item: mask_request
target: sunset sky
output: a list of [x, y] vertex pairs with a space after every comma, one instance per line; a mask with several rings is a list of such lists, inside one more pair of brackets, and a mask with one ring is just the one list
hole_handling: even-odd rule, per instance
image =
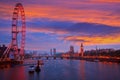
[[4, 44], [8, 45], [11, 41], [11, 29], [13, 10], [15, 6], [16, 3], [21, 3], [24, 7], [26, 18], [26, 44], [25, 49], [28, 50], [32, 50], [47, 51], [47, 52], [52, 48], [56, 48], [58, 52], [65, 52], [69, 50], [69, 45], [73, 45], [75, 49], [75, 51], [79, 51], [80, 44], [83, 43], [86, 51], [87, 50], [95, 49], [97, 45], [98, 48], [109, 48], [120, 49], [120, 0], [0, 0], [0, 45]]

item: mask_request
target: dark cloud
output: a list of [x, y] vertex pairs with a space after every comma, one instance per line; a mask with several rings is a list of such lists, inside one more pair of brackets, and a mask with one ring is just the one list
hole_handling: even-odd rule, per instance
[[28, 22], [27, 23], [30, 28], [34, 28], [35, 30], [35, 28], [40, 29], [47, 29], [55, 31], [66, 31], [67, 29], [68, 28], [74, 24], [73, 22], [65, 21], [57, 21], [56, 19], [56, 21], [48, 19], [42, 18], [44, 19], [33, 19], [32, 21]]
[[76, 24], [75, 24], [69, 27], [71, 28], [67, 29], [68, 30], [71, 32], [73, 32], [80, 33], [80, 32], [93, 35], [102, 35], [100, 36], [105, 35], [107, 35], [116, 33], [120, 32], [120, 27], [116, 27], [99, 24], [93, 23], [78, 23]]
[[69, 22], [65, 21], [67, 22], [62, 21], [58, 21], [44, 20], [45, 21], [39, 20], [35, 20], [31, 22], [29, 22], [29, 27], [34, 27], [35, 30], [35, 28], [40, 29], [44, 29], [48, 30], [46, 29], [53, 31], [57, 31], [55, 32], [59, 31], [63, 31], [67, 32], [72, 35], [85, 35], [83, 34], [87, 35], [94, 36], [96, 35], [101, 36], [109, 35], [113, 34], [120, 33], [120, 27], [109, 26], [107, 25], [92, 23], [77, 23]]
[[[11, 27], [11, 23], [12, 24], [9, 20], [0, 19], [0, 30], [2, 28], [6, 28]], [[12, 20], [11, 19], [11, 21], [12, 21]]]

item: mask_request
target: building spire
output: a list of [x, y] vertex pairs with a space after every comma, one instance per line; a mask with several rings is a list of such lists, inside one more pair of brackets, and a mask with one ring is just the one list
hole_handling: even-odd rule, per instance
[[84, 56], [84, 51], [83, 42], [82, 44], [81, 42], [80, 51], [81, 56]]

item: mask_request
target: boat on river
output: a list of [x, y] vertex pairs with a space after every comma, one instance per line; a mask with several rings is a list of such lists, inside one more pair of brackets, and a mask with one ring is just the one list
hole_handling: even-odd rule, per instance
[[30, 65], [28, 69], [29, 71], [29, 73], [34, 73], [35, 69], [35, 66], [34, 65]]

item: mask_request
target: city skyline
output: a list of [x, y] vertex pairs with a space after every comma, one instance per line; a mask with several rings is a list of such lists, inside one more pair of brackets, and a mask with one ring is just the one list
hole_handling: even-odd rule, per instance
[[[69, 50], [69, 46], [72, 45], [75, 47], [75, 51], [78, 51], [80, 47], [80, 44], [83, 43], [85, 47], [86, 51], [88, 49], [95, 49], [97, 45], [99, 49], [100, 48], [110, 48], [119, 49], [120, 47], [120, 16], [120, 5], [120, 1], [118, 0], [113, 0], [115, 1], [109, 0], [105, 0], [107, 1], [101, 0], [71, 0], [67, 1], [61, 0], [62, 1], [51, 0], [51, 2], [48, 0], [41, 1], [41, 0], [34, 1], [32, 0], [27, 1], [21, 0], [18, 1], [22, 3], [24, 7], [26, 18], [26, 32], [27, 30], [26, 37], [26, 44], [25, 49], [28, 50], [35, 50], [48, 51], [52, 48], [56, 48], [60, 53], [60, 51], [64, 52], [68, 50]], [[17, 0], [7, 1], [9, 0], [1, 0], [0, 3], [0, 8], [1, 6], [0, 13], [0, 44], [4, 44], [8, 45], [9, 42], [10, 44], [11, 38], [11, 33], [12, 15], [14, 6], [17, 2]]]

